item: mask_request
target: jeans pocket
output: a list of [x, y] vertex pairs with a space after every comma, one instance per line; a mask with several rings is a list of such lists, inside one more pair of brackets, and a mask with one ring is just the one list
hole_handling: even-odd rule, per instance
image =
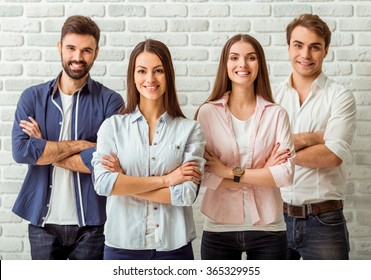
[[343, 214], [342, 210], [337, 210], [339, 211], [334, 211], [320, 214], [316, 216], [315, 217], [320, 224], [327, 226], [337, 226], [342, 225], [346, 223], [345, 218]]

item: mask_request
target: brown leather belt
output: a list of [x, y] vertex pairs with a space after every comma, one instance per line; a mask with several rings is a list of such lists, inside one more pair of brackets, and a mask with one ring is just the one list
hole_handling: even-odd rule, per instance
[[283, 208], [283, 212], [289, 216], [297, 218], [306, 218], [310, 216], [315, 216], [319, 214], [334, 211], [343, 209], [343, 202], [340, 200], [328, 200], [322, 202], [302, 205], [298, 206], [299, 205], [293, 205], [285, 203], [284, 202]]

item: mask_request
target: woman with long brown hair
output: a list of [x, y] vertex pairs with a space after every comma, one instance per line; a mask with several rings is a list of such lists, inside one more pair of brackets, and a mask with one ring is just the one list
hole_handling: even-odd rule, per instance
[[103, 123], [98, 133], [97, 150], [93, 158], [95, 181], [95, 188], [98, 194], [107, 196], [107, 221], [105, 225], [105, 242], [104, 259], [193, 259], [192, 241], [196, 236], [191, 205], [196, 199], [204, 163], [203, 157], [205, 142], [199, 123], [185, 118], [181, 110], [176, 96], [175, 75], [170, 53], [165, 44], [155, 40], [146, 40], [135, 47], [130, 56], [127, 79], [127, 105], [120, 112]]
[[201, 212], [206, 215], [201, 247], [201, 259], [240, 259], [245, 251], [248, 259], [285, 259], [287, 246], [281, 196], [279, 187], [290, 185], [293, 179], [294, 169], [292, 158], [294, 149], [291, 137], [289, 121], [286, 112], [273, 101], [266, 62], [263, 49], [256, 39], [248, 35], [239, 34], [228, 40], [222, 51], [214, 86], [211, 95], [198, 111], [197, 118], [204, 130], [206, 142], [205, 165], [206, 172], [201, 185], [207, 188], [202, 201]]

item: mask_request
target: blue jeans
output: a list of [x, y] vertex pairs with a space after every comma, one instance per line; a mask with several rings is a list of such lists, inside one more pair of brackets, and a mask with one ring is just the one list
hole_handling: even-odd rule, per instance
[[345, 219], [342, 210], [335, 211], [324, 213], [306, 218], [297, 218], [291, 217], [285, 214], [285, 219], [287, 227], [288, 249], [288, 259], [294, 260], [301, 258], [305, 260], [345, 260], [349, 259], [349, 237]]
[[204, 231], [203, 233], [201, 245], [201, 258], [204, 260], [241, 260], [243, 252], [246, 252], [247, 259], [256, 260], [282, 260], [286, 259], [287, 247], [286, 231], [246, 231], [224, 232], [212, 232]]
[[178, 249], [173, 250], [169, 251], [143, 250], [131, 250], [115, 248], [105, 245], [104, 252], [104, 259], [107, 260], [194, 260], [194, 256], [192, 246], [190, 242], [188, 244]]
[[103, 258], [104, 238], [103, 230], [105, 226], [90, 226], [80, 227], [76, 225], [62, 225], [48, 224], [43, 227], [41, 227], [29, 224], [29, 237], [31, 248], [31, 255], [32, 259], [37, 260], [94, 260]]

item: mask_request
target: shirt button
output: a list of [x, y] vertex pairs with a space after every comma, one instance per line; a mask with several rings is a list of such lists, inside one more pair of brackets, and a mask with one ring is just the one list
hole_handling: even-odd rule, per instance
[[153, 173], [151, 176], [155, 176]]
[[161, 119], [158, 121], [161, 123], [164, 121]]
[[156, 142], [152, 144], [156, 146], [158, 144]]
[[158, 228], [159, 226], [159, 224], [154, 225]]
[[59, 125], [62, 125], [62, 122], [59, 122]]
[[156, 158], [154, 157], [152, 157], [152, 159], [154, 162]]
[[154, 206], [154, 210], [157, 210], [159, 208], [155, 207]]

